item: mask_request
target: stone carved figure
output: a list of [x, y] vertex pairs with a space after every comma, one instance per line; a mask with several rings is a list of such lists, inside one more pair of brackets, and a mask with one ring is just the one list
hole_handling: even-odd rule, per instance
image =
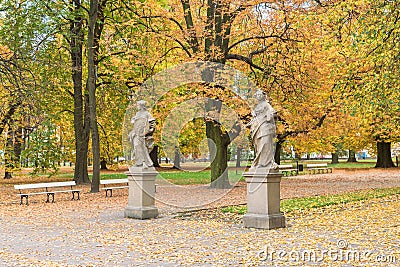
[[145, 168], [154, 166], [149, 154], [153, 146], [154, 142], [152, 135], [155, 129], [155, 120], [152, 116], [148, 111], [146, 107], [146, 101], [141, 100], [137, 102], [137, 106], [138, 110], [134, 117], [130, 120], [133, 125], [133, 130], [129, 134], [129, 139], [131, 143], [136, 167], [143, 167]]
[[274, 147], [274, 139], [276, 136], [276, 127], [277, 113], [272, 107], [267, 100], [264, 92], [260, 90], [257, 90], [254, 96], [258, 100], [258, 104], [252, 112], [253, 117], [248, 126], [250, 128], [252, 141], [255, 151], [255, 157], [253, 162], [252, 167], [253, 168], [265, 167], [271, 170], [278, 170], [278, 165], [275, 163], [274, 158], [275, 151]]

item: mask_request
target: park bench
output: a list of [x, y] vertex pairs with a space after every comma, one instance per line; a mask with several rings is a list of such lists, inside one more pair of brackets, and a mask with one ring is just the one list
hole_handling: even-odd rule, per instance
[[[114, 179], [100, 180], [100, 184], [103, 185], [102, 190], [105, 190], [107, 198], [109, 196], [112, 197], [112, 190], [114, 189], [118, 189], [129, 188], [128, 180], [127, 178], [125, 179]], [[154, 192], [156, 192], [156, 190], [157, 184], [155, 184]], [[107, 193], [110, 192], [110, 194]]]
[[80, 200], [80, 190], [72, 187], [76, 185], [75, 181], [68, 181], [66, 182], [54, 182], [44, 183], [26, 184], [14, 185], [14, 189], [19, 190], [18, 196], [20, 196], [20, 203], [22, 205], [24, 197], [26, 201], [26, 205], [28, 205], [28, 196], [35, 195], [46, 194], [47, 198], [46, 203], [50, 203], [50, 195], [52, 198], [52, 203], [55, 203], [54, 196], [57, 193], [61, 193], [72, 192], [72, 197], [71, 201], [75, 199], [75, 194], [77, 194], [76, 200]]
[[325, 173], [326, 170], [326, 173], [332, 173], [332, 168], [327, 166], [329, 165], [326, 163], [320, 163], [318, 164], [307, 164], [307, 166], [306, 166], [309, 173], [314, 173], [312, 174], [321, 173]]
[[297, 175], [298, 173], [298, 172], [297, 168], [295, 168], [290, 164], [288, 165], [279, 165], [279, 169], [285, 177], [286, 176], [293, 175]]
[[[128, 181], [127, 177], [126, 179], [114, 179], [104, 180], [100, 180], [100, 184], [104, 187], [100, 189], [105, 190], [106, 194], [106, 198], [108, 196], [112, 197], [112, 190], [114, 189], [118, 189], [129, 188]], [[110, 195], [107, 194], [110, 192]]]

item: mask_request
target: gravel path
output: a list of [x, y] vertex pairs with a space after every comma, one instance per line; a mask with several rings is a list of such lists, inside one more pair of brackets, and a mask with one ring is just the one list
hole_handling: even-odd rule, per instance
[[[104, 198], [104, 192], [96, 194], [88, 194], [88, 188], [83, 188], [82, 201], [69, 201], [69, 195], [56, 197], [56, 204], [45, 204], [40, 196], [30, 206], [20, 206], [14, 192], [8, 187], [1, 191], [0, 216], [0, 266], [202, 266], [383, 266], [399, 266], [400, 252], [400, 203], [399, 195], [383, 199], [330, 207], [301, 213], [292, 213], [287, 215], [287, 228], [267, 231], [244, 228], [239, 220], [224, 220], [204, 217], [196, 220], [175, 218], [176, 213], [185, 210], [245, 203], [245, 184], [240, 183], [230, 191], [211, 190], [204, 186], [189, 186], [181, 187], [159, 186], [157, 193], [160, 218], [143, 221], [123, 218], [123, 213], [127, 200], [127, 194], [124, 190], [116, 191], [113, 198]], [[361, 189], [400, 186], [400, 172], [396, 170], [386, 171], [372, 170], [368, 171], [348, 172], [344, 171], [321, 175], [307, 175], [283, 179], [281, 186], [282, 197], [286, 198], [336, 193]], [[321, 253], [325, 250], [336, 252], [341, 249], [348, 251], [368, 252], [370, 256], [348, 261], [344, 261]], [[301, 258], [302, 252], [314, 252], [318, 258], [307, 261]], [[377, 262], [377, 256], [384, 255], [388, 256], [383, 263]], [[277, 259], [278, 250], [285, 252], [286, 256]], [[393, 263], [390, 259], [398, 260]]]

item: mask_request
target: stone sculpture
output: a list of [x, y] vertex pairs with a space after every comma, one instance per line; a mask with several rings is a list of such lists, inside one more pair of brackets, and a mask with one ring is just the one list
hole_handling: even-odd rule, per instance
[[155, 120], [149, 112], [146, 107], [146, 101], [142, 100], [137, 102], [137, 106], [138, 110], [134, 117], [130, 120], [133, 125], [133, 129], [129, 134], [129, 139], [131, 143], [135, 163], [135, 167], [141, 167], [145, 168], [152, 167], [153, 163], [150, 157], [149, 153], [153, 147], [154, 141], [152, 135], [154, 131], [155, 127]]
[[248, 126], [250, 128], [252, 141], [255, 151], [255, 157], [251, 168], [267, 168], [271, 170], [277, 170], [278, 166], [274, 160], [275, 149], [274, 148], [274, 139], [276, 136], [276, 126], [275, 122], [277, 119], [277, 113], [272, 107], [267, 100], [264, 92], [258, 89], [254, 95], [258, 101], [258, 104], [252, 112], [253, 117]]

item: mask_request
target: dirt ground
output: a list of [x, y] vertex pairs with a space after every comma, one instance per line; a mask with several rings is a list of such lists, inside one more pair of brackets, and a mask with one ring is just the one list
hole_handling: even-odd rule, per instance
[[[127, 190], [115, 191], [112, 198], [105, 198], [104, 191], [95, 194], [89, 193], [90, 188], [82, 185], [81, 201], [70, 201], [70, 194], [56, 195], [56, 203], [44, 203], [45, 195], [32, 197], [30, 206], [21, 205], [12, 184], [21, 182], [19, 177], [11, 180], [1, 180], [0, 185], [0, 266], [187, 266], [191, 265], [204, 266], [271, 266], [399, 266], [397, 262], [371, 263], [369, 259], [360, 259], [345, 263], [331, 258], [318, 262], [290, 261], [286, 258], [282, 262], [263, 258], [261, 254], [266, 249], [291, 251], [309, 249], [336, 249], [339, 241], [347, 242], [352, 249], [364, 250], [368, 249], [378, 255], [385, 253], [400, 261], [399, 196], [336, 207], [320, 209], [303, 214], [288, 214], [287, 219], [287, 228], [267, 231], [244, 228], [240, 222], [229, 222], [211, 219], [191, 220], [184, 220], [177, 218], [177, 213], [183, 211], [246, 203], [246, 185], [242, 182], [237, 184], [230, 190], [213, 190], [203, 185], [180, 186], [161, 184], [157, 187], [156, 202], [160, 214], [159, 218], [145, 221], [123, 218], [123, 212], [127, 202]], [[281, 185], [281, 198], [289, 198], [316, 195], [333, 194], [371, 188], [400, 187], [400, 169], [382, 170], [371, 169], [354, 171], [336, 171], [332, 174], [306, 175], [283, 178]]]

